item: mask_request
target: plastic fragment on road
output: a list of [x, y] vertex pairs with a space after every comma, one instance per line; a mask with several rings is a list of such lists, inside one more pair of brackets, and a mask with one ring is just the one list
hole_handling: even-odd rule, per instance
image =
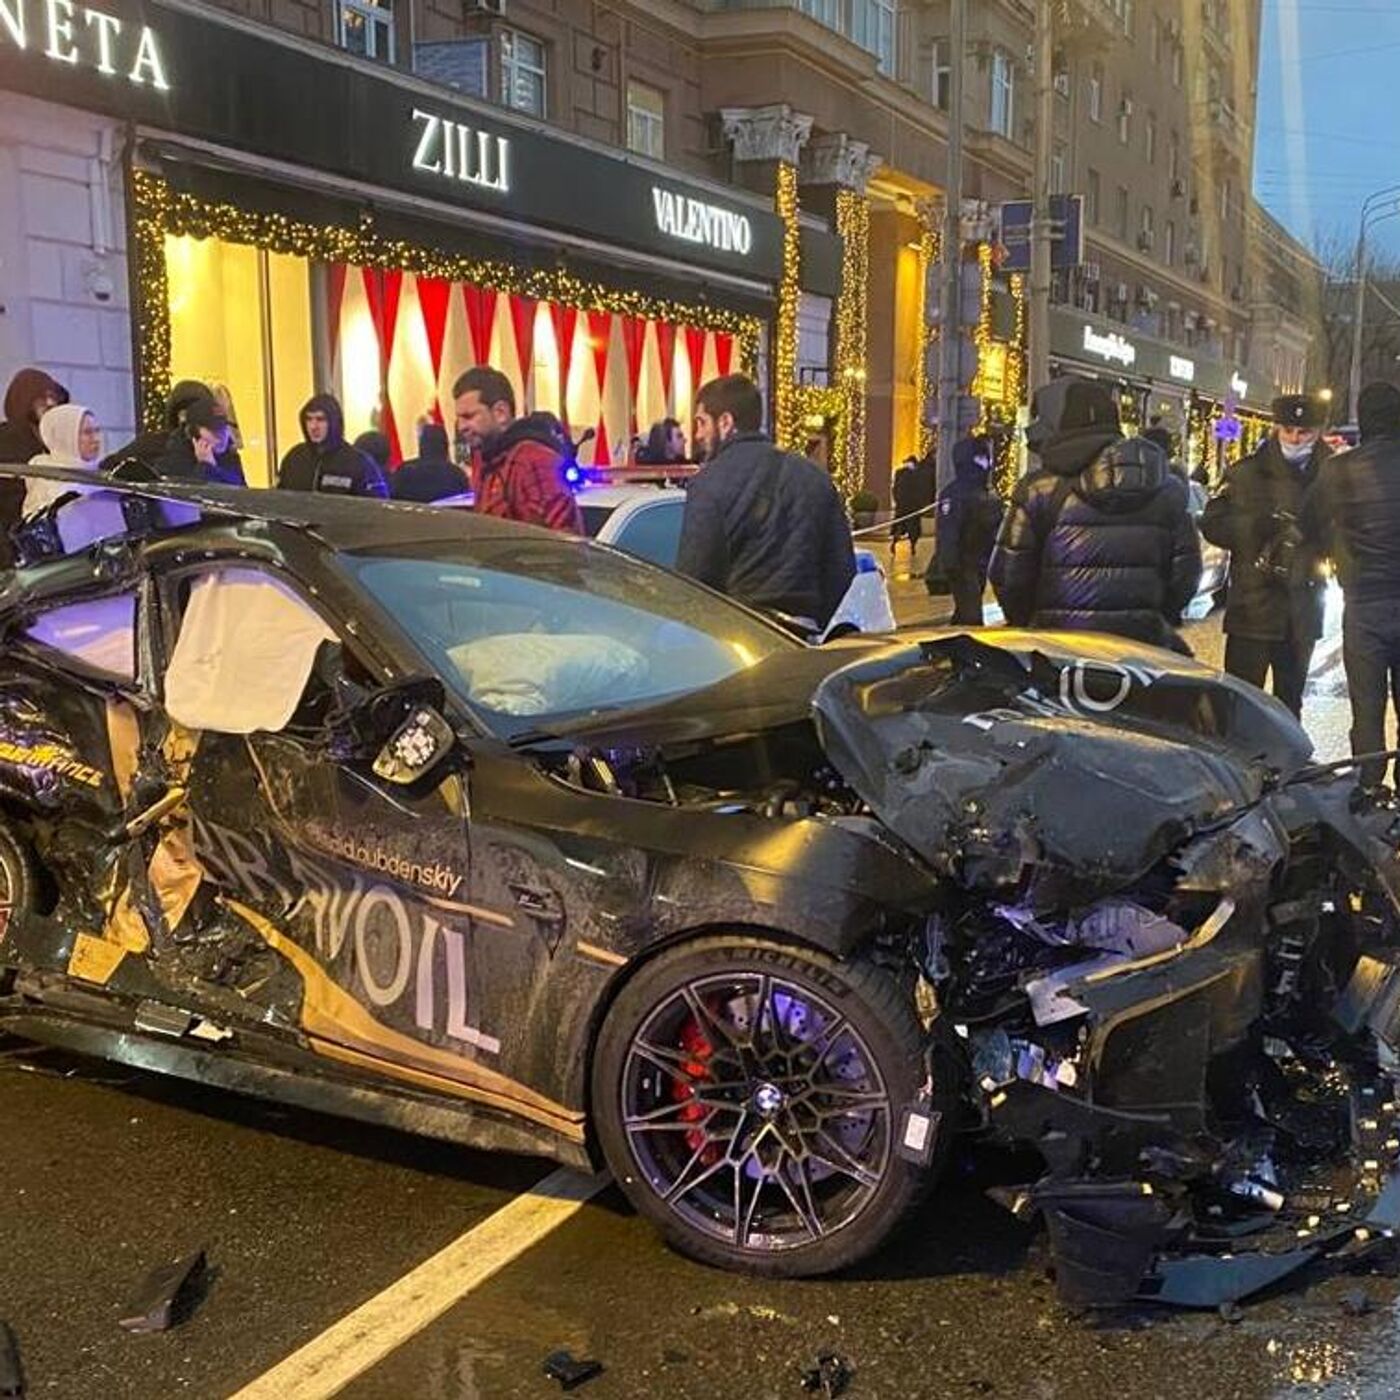
[[832, 1399], [845, 1393], [854, 1374], [854, 1368], [843, 1358], [835, 1353], [822, 1353], [817, 1358], [815, 1366], [803, 1373], [801, 1387], [804, 1392]]
[[192, 1313], [199, 1300], [201, 1287], [206, 1275], [206, 1255], [202, 1249], [151, 1271], [144, 1279], [117, 1324], [124, 1329], [137, 1334], [163, 1332], [183, 1321]]
[[0, 1396], [8, 1400], [18, 1400], [26, 1393], [22, 1363], [17, 1339], [11, 1327], [5, 1321], [0, 1321]]
[[1311, 1246], [1273, 1254], [1257, 1253], [1228, 1256], [1203, 1256], [1159, 1260], [1154, 1273], [1145, 1280], [1138, 1296], [1146, 1300], [1184, 1308], [1216, 1310], [1268, 1288], [1311, 1263], [1321, 1252], [1321, 1246]]
[[604, 1369], [603, 1364], [595, 1359], [587, 1358], [575, 1358], [568, 1349], [560, 1349], [550, 1354], [543, 1363], [543, 1372], [549, 1378], [558, 1382], [565, 1392], [571, 1391], [602, 1373]]

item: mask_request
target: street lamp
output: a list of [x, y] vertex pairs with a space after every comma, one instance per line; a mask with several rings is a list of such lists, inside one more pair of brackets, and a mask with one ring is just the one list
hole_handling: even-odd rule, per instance
[[[1373, 192], [1363, 204], [1357, 242], [1355, 270], [1356, 276], [1356, 297], [1353, 324], [1353, 341], [1350, 371], [1350, 421], [1354, 423], [1358, 420], [1361, 387], [1366, 270], [1366, 232], [1369, 225], [1400, 215], [1400, 185], [1393, 185]], [[1376, 202], [1388, 200], [1392, 203], [1390, 208]]]

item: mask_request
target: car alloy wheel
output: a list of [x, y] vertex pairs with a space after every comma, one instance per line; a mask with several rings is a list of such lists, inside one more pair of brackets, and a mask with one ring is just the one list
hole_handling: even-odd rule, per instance
[[739, 1249], [782, 1250], [820, 1240], [854, 1221], [871, 1202], [891, 1159], [893, 1114], [890, 1096], [872, 1052], [854, 1026], [826, 998], [777, 976], [764, 973], [691, 979], [661, 1001], [631, 1039], [621, 1084], [623, 1125], [633, 1157], [654, 1193], [692, 1228]]

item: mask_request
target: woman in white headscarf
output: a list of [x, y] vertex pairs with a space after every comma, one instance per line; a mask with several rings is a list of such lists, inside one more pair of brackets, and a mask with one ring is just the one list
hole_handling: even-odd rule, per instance
[[[125, 523], [118, 499], [95, 482], [91, 487], [75, 483], [26, 478], [24, 517], [28, 519], [66, 495], [76, 494], [87, 499], [72, 502], [58, 513], [58, 531], [65, 552], [74, 552], [96, 539], [125, 532]], [[81, 405], [69, 403], [49, 409], [39, 420], [38, 432], [48, 451], [30, 459], [29, 465], [55, 467], [92, 473], [95, 478], [102, 455], [102, 434], [94, 414]]]
[[[38, 432], [47, 450], [31, 458], [30, 465], [58, 467], [95, 472], [102, 455], [102, 435], [94, 414], [81, 405], [71, 403], [48, 409], [39, 420]], [[55, 500], [78, 489], [74, 484], [27, 478], [24, 505], [24, 516], [31, 516]]]

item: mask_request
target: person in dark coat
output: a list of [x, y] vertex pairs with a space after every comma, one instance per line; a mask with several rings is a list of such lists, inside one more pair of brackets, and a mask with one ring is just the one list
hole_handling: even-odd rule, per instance
[[354, 440], [352, 446], [372, 461], [387, 482], [389, 476], [392, 448], [388, 437], [380, 430], [372, 429], [361, 433]]
[[891, 556], [900, 538], [908, 538], [911, 550], [911, 569], [922, 536], [924, 515], [934, 503], [935, 485], [935, 470], [933, 464], [910, 456], [895, 472], [891, 489], [891, 500], [895, 519], [891, 529]]
[[309, 491], [345, 495], [388, 497], [387, 486], [377, 464], [345, 440], [343, 414], [339, 401], [330, 394], [318, 394], [309, 399], [301, 411], [300, 419], [305, 441], [287, 452], [279, 467], [276, 484], [278, 489]]
[[219, 411], [213, 397], [193, 399], [183, 411], [180, 427], [170, 434], [165, 452], [154, 462], [154, 469], [160, 477], [178, 480], [197, 480], [226, 485], [245, 486], [246, 482], [238, 455], [232, 444], [232, 427]]
[[422, 503], [429, 503], [446, 497], [463, 494], [468, 488], [464, 473], [450, 458], [447, 432], [442, 425], [430, 422], [419, 428], [418, 441], [419, 456], [403, 463], [393, 475], [390, 482], [391, 497], [395, 500]]
[[1306, 394], [1282, 396], [1273, 403], [1274, 431], [1254, 453], [1241, 459], [1229, 471], [1222, 489], [1207, 503], [1200, 526], [1207, 540], [1231, 552], [1230, 579], [1224, 619], [1226, 672], [1262, 688], [1271, 672], [1274, 695], [1299, 717], [1313, 650], [1322, 633], [1325, 601], [1321, 543], [1313, 520], [1305, 531], [1301, 518], [1304, 501], [1329, 451], [1320, 439], [1326, 413], [1321, 403]]
[[743, 375], [727, 375], [707, 382], [696, 395], [694, 444], [704, 465], [688, 486], [676, 569], [753, 607], [813, 621], [819, 630], [826, 626], [855, 576], [854, 548], [845, 509], [828, 472], [802, 456], [780, 450], [760, 431], [762, 407], [757, 385]]
[[[167, 396], [161, 428], [143, 432], [105, 457], [98, 468], [103, 475], [111, 474], [120, 463], [136, 460], [160, 474], [162, 459], [178, 469], [176, 476], [192, 475], [191, 437], [183, 430], [189, 410], [195, 404], [210, 404], [212, 413], [218, 414], [213, 394], [209, 386], [201, 381], [186, 379], [175, 383]], [[243, 484], [244, 475], [241, 459], [231, 430], [224, 433], [223, 446], [218, 450], [217, 474], [209, 479]]]
[[1175, 630], [1195, 591], [1201, 571], [1200, 543], [1187, 509], [1186, 489], [1156, 445], [1121, 435], [1116, 401], [1106, 387], [1096, 382], [1062, 377], [1036, 393], [1028, 441], [1041, 460], [1041, 469], [1018, 482], [990, 562], [990, 578], [1009, 625], [1108, 632], [1180, 651], [1187, 649]]
[[993, 451], [989, 438], [981, 436], [960, 440], [953, 449], [954, 480], [939, 494], [935, 509], [936, 561], [951, 590], [954, 602], [953, 626], [982, 626], [984, 622], [983, 601], [990, 559], [1004, 512], [1002, 502], [989, 490]]
[[[1386, 715], [1390, 696], [1400, 696], [1400, 388], [1381, 381], [1364, 388], [1358, 402], [1359, 447], [1324, 461], [1303, 508], [1303, 533], [1318, 540], [1333, 561], [1345, 598], [1343, 655], [1352, 711], [1351, 747], [1354, 756], [1386, 749]], [[1361, 765], [1361, 786], [1374, 790], [1385, 781], [1388, 764], [1382, 759]]]
[[[69, 402], [67, 390], [45, 371], [31, 367], [19, 370], [10, 381], [3, 400], [4, 421], [0, 423], [0, 466], [23, 465], [47, 450], [38, 428], [39, 420], [48, 409]], [[18, 476], [0, 476], [0, 568], [9, 568], [14, 560], [8, 533], [24, 517], [25, 480]]]

